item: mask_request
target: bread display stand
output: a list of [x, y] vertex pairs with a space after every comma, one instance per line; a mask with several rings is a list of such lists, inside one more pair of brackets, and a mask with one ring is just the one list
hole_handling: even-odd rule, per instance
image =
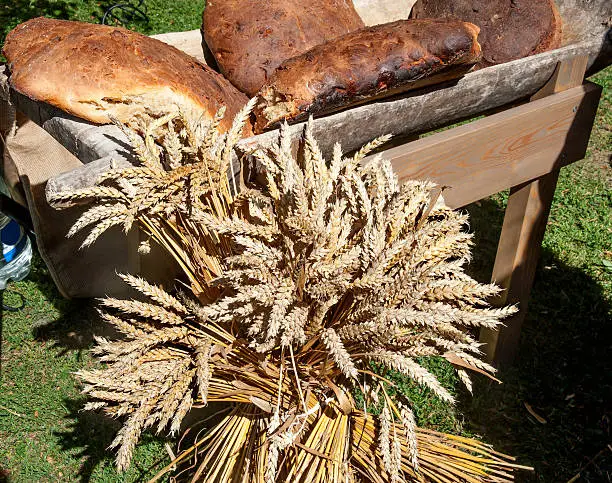
[[[458, 208], [506, 189], [511, 189], [492, 279], [506, 289], [500, 303], [520, 303], [520, 312], [499, 331], [487, 331], [481, 335], [490, 359], [499, 365], [511, 362], [515, 355], [534, 277], [540, 248], [560, 168], [584, 158], [601, 92], [600, 86], [584, 81], [585, 76], [603, 68], [612, 62], [612, 35], [609, 24], [612, 13], [612, 3], [608, 0], [562, 0], [557, 3], [566, 26], [565, 47], [470, 73], [457, 81], [374, 102], [316, 119], [313, 133], [325, 151], [340, 141], [345, 152], [353, 151], [377, 136], [389, 133], [395, 135], [394, 146], [382, 154], [391, 160], [400, 179], [420, 178], [433, 180], [448, 188], [443, 195], [450, 207]], [[111, 159], [120, 165], [129, 163], [129, 148], [123, 134], [114, 126], [97, 126], [69, 116], [47, 105], [38, 104], [12, 91], [11, 98], [17, 108], [41, 126], [83, 163], [82, 167], [48, 180], [47, 194], [90, 186], [110, 165]], [[166, 34], [157, 37], [203, 60], [200, 30]], [[240, 141], [238, 149], [246, 153], [256, 145], [270, 143], [279, 133], [272, 131]], [[416, 140], [418, 134], [481, 115], [486, 117]], [[291, 126], [291, 131], [298, 139], [304, 124]], [[0, 85], [7, 78], [0, 72]]]

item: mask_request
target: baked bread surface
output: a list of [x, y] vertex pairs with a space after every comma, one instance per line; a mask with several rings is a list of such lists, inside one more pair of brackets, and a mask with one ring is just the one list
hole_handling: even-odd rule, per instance
[[109, 123], [109, 114], [123, 122], [128, 122], [133, 116], [146, 113], [155, 116], [168, 113], [174, 108], [180, 108], [187, 115], [212, 117], [223, 106], [227, 106], [226, 117], [220, 128], [227, 131], [235, 114], [248, 102], [247, 98], [218, 73], [168, 44], [122, 28], [43, 18], [36, 18], [19, 25], [8, 34], [3, 51], [9, 63], [11, 85], [17, 91], [35, 100], [48, 103], [74, 115], [95, 123]]
[[256, 133], [274, 127], [280, 120], [299, 120], [311, 114], [328, 112], [369, 100], [460, 76], [480, 60], [480, 47], [477, 41], [478, 29], [475, 25], [459, 21], [438, 19], [422, 20], [403, 20], [367, 28], [353, 32], [313, 48], [307, 52], [282, 63], [261, 90], [256, 108]]
[[351, 0], [208, 0], [203, 15], [203, 36], [207, 45], [212, 53], [221, 72], [237, 87], [252, 97], [268, 79], [281, 62], [308, 50], [314, 46], [365, 26], [353, 6]]
[[561, 45], [562, 23], [554, 0], [418, 0], [412, 11], [413, 18], [454, 18], [473, 23], [481, 28], [479, 39], [483, 52], [482, 66], [500, 64], [556, 48]]

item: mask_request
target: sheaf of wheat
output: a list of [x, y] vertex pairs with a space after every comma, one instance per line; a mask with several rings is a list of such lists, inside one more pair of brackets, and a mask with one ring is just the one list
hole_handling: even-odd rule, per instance
[[419, 428], [408, 402], [393, 394], [386, 372], [394, 370], [428, 388], [439, 398], [453, 404], [452, 394], [418, 361], [435, 356], [446, 357], [456, 368], [460, 379], [471, 389], [469, 370], [493, 374], [494, 368], [483, 362], [471, 329], [496, 326], [516, 308], [491, 308], [487, 301], [499, 288], [477, 283], [462, 270], [470, 256], [471, 236], [465, 232], [466, 216], [445, 206], [434, 184], [413, 180], [400, 185], [389, 162], [378, 157], [366, 163], [365, 157], [389, 138], [376, 139], [351, 156], [344, 156], [338, 143], [327, 161], [307, 126], [296, 157], [286, 126], [275, 144], [252, 153], [266, 182], [239, 190], [228, 175], [235, 146], [253, 103], [238, 115], [229, 133], [218, 133], [222, 112], [211, 122], [191, 122], [179, 113], [144, 121], [134, 130], [124, 127], [140, 163], [133, 168], [111, 169], [93, 188], [57, 195], [56, 202], [94, 202], [75, 224], [69, 235], [88, 230], [83, 245], [89, 245], [113, 224], [129, 230], [134, 223], [178, 261], [190, 292], [174, 295], [136, 276], [124, 275], [124, 280], [143, 295], [139, 300], [103, 299], [102, 316], [126, 336], [116, 340], [98, 339], [94, 351], [106, 367], [78, 373], [91, 400], [86, 407], [121, 419], [124, 423], [115, 440], [118, 468], [126, 469], [142, 431], [148, 428], [179, 434], [183, 419], [193, 406], [209, 406], [211, 416], [201, 423], [201, 434], [157, 478], [178, 467], [180, 477], [194, 481], [271, 483], [277, 481], [339, 482], [454, 481], [491, 482], [511, 481], [515, 463], [483, 442]]

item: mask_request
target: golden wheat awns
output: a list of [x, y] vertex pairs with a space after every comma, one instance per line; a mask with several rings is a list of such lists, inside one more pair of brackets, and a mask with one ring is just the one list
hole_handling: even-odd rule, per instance
[[[478, 283], [463, 272], [470, 255], [472, 237], [465, 231], [467, 216], [445, 207], [434, 184], [415, 180], [400, 185], [389, 162], [379, 157], [364, 165], [364, 157], [388, 140], [388, 136], [373, 141], [351, 156], [345, 156], [339, 143], [327, 160], [307, 125], [296, 157], [287, 125], [281, 128], [278, 142], [252, 153], [262, 169], [264, 184], [236, 193], [227, 176], [234, 148], [252, 105], [241, 111], [228, 135], [216, 133], [222, 114], [209, 123], [192, 122], [179, 113], [144, 121], [138, 130], [124, 128], [141, 165], [106, 173], [95, 188], [58, 196], [58, 201], [96, 201], [73, 226], [70, 236], [89, 229], [85, 244], [91, 243], [111, 225], [120, 224], [127, 230], [136, 224], [179, 262], [192, 293], [178, 296], [130, 274], [121, 277], [142, 295], [138, 300], [103, 299], [103, 317], [126, 336], [118, 340], [98, 339], [94, 351], [107, 366], [79, 374], [92, 401], [87, 408], [103, 411], [125, 422], [112, 445], [118, 448], [117, 467], [126, 468], [141, 431], [151, 428], [176, 434], [192, 405], [209, 405], [214, 413], [193, 445], [178, 454], [174, 465], [193, 457], [191, 481], [261, 483], [281, 481], [333, 482], [460, 481], [511, 481], [512, 462], [478, 441], [418, 429], [408, 402], [390, 394], [386, 376], [372, 373], [371, 365], [398, 372], [424, 386], [441, 399], [452, 404], [453, 396], [419, 361], [424, 357], [442, 356], [455, 365], [460, 379], [471, 389], [468, 370], [491, 375], [495, 369], [480, 360], [480, 345], [471, 334], [472, 329], [497, 326], [515, 308], [491, 308], [486, 301], [499, 289]], [[365, 397], [365, 406], [357, 406], [352, 392], [359, 387]], [[371, 405], [382, 408], [379, 417], [366, 412]]]

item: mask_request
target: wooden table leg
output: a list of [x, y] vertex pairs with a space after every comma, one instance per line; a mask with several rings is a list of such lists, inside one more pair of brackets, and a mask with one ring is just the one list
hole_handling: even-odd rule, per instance
[[[510, 364], [515, 358], [519, 343], [521, 327], [526, 315], [528, 302], [534, 279], [543, 238], [559, 174], [559, 168], [549, 174], [511, 189], [493, 271], [492, 280], [504, 289], [498, 300], [493, 302], [498, 305], [519, 303], [519, 313], [505, 321], [505, 326], [497, 330], [484, 329], [481, 333], [481, 337], [488, 360], [499, 366]], [[531, 99], [535, 100], [582, 84], [587, 64], [587, 57], [577, 57], [566, 62], [560, 63], [550, 82]]]
[[487, 343], [484, 348], [488, 359], [498, 365], [507, 365], [513, 361], [519, 344], [521, 327], [526, 315], [527, 306], [536, 271], [540, 250], [559, 173], [557, 170], [534, 181], [512, 188], [509, 197], [493, 272], [492, 280], [504, 289], [499, 299], [495, 301], [495, 305], [519, 304], [519, 312], [504, 322], [505, 326], [498, 330], [485, 329], [481, 333], [481, 342]]

